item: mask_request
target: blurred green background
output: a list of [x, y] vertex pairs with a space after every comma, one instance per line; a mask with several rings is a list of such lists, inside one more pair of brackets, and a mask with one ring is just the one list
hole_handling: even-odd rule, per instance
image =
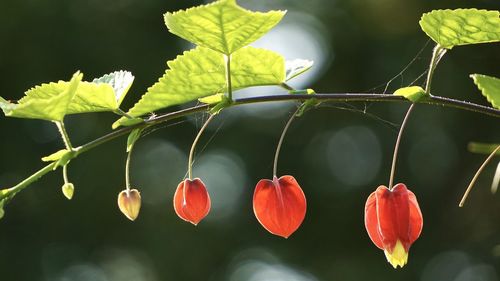
[[[60, 170], [46, 176], [15, 198], [5, 209], [6, 215], [0, 222], [0, 280], [5, 281], [91, 281], [221, 280], [238, 281], [408, 280], [435, 281], [500, 280], [500, 198], [490, 194], [489, 189], [498, 158], [485, 169], [464, 208], [458, 208], [458, 202], [468, 182], [486, 156], [467, 153], [466, 146], [469, 141], [500, 142], [498, 118], [447, 108], [419, 105], [410, 120], [401, 147], [396, 179], [407, 184], [417, 195], [425, 220], [422, 236], [412, 247], [408, 265], [400, 270], [393, 270], [367, 236], [362, 222], [365, 199], [379, 184], [387, 184], [393, 147], [399, 125], [408, 106], [402, 103], [381, 103], [329, 104], [308, 113], [293, 123], [282, 150], [278, 173], [294, 175], [307, 195], [308, 212], [302, 227], [287, 240], [272, 236], [259, 225], [252, 212], [251, 201], [254, 185], [260, 178], [270, 178], [275, 147], [284, 123], [293, 109], [292, 103], [232, 108], [218, 116], [201, 140], [194, 173], [205, 181], [212, 196], [213, 210], [197, 228], [180, 220], [173, 211], [172, 198], [175, 188], [186, 172], [188, 149], [205, 116], [200, 115], [167, 124], [138, 141], [132, 160], [132, 182], [142, 193], [143, 205], [139, 219], [132, 224], [118, 211], [116, 196], [124, 188], [125, 138], [117, 139], [83, 155], [71, 163], [69, 173], [76, 190], [73, 200], [68, 202], [61, 193], [62, 177]], [[25, 90], [40, 83], [68, 79], [80, 69], [88, 80], [119, 69], [132, 71], [136, 80], [122, 107], [127, 110], [164, 73], [166, 62], [190, 47], [186, 42], [169, 33], [163, 23], [163, 13], [202, 4], [198, 1], [122, 0], [1, 0], [0, 5], [0, 95], [8, 99], [19, 99]], [[418, 21], [422, 13], [439, 8], [473, 7], [491, 9], [500, 8], [498, 0], [450, 0], [434, 1], [412, 0], [283, 0], [279, 1], [239, 0], [240, 4], [253, 10], [288, 9], [288, 14], [279, 26], [254, 45], [282, 52], [288, 59], [299, 58], [316, 60], [314, 70], [291, 83], [298, 88], [312, 87], [318, 92], [383, 92], [387, 83], [415, 57], [409, 69], [387, 86], [390, 91], [409, 84], [426, 70], [433, 45], [419, 28]], [[62, 148], [55, 126], [47, 122], [6, 118], [0, 117], [0, 187], [10, 187], [41, 167], [40, 157]], [[468, 76], [471, 72], [500, 76], [500, 44], [456, 47], [446, 55], [436, 71], [433, 94], [487, 104]], [[108, 132], [116, 116], [105, 114], [69, 116], [66, 121], [73, 143], [82, 144]], [[280, 93], [279, 89], [265, 88], [239, 93], [245, 95]]]

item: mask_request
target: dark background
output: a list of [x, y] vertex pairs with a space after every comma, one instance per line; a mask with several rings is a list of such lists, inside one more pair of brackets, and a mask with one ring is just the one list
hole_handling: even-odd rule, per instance
[[[62, 178], [60, 170], [49, 174], [20, 194], [5, 208], [6, 214], [0, 222], [0, 281], [46, 280], [139, 281], [170, 280], [292, 281], [327, 280], [412, 280], [433, 281], [500, 280], [500, 199], [488, 191], [498, 158], [484, 170], [464, 208], [458, 208], [458, 202], [469, 181], [486, 156], [467, 152], [468, 141], [500, 142], [498, 120], [489, 116], [442, 107], [418, 105], [410, 120], [402, 142], [395, 180], [405, 182], [417, 195], [425, 220], [423, 234], [410, 250], [409, 265], [394, 271], [367, 236], [362, 222], [365, 198], [381, 184], [387, 184], [393, 147], [399, 125], [408, 106], [404, 103], [329, 104], [310, 112], [293, 123], [282, 150], [278, 173], [295, 175], [308, 199], [308, 214], [301, 228], [287, 240], [270, 235], [257, 222], [250, 207], [253, 188], [258, 179], [270, 177], [275, 146], [292, 105], [235, 107], [220, 115], [201, 140], [194, 173], [205, 181], [213, 199], [213, 211], [197, 228], [182, 221], [175, 215], [171, 202], [175, 188], [186, 172], [188, 149], [204, 117], [200, 115], [164, 126], [139, 141], [132, 160], [132, 183], [142, 192], [143, 204], [140, 217], [132, 224], [117, 209], [116, 196], [124, 188], [125, 138], [114, 140], [83, 155], [71, 163], [69, 172], [76, 189], [73, 201], [66, 201], [61, 192]], [[25, 90], [40, 83], [69, 79], [76, 70], [81, 70], [88, 80], [119, 69], [129, 70], [137, 77], [122, 107], [127, 110], [163, 74], [166, 62], [189, 47], [186, 42], [169, 33], [163, 23], [163, 13], [202, 4], [198, 1], [70, 0], [1, 0], [0, 5], [0, 95], [7, 99], [19, 99]], [[295, 82], [297, 87], [312, 87], [318, 92], [383, 92], [387, 82], [415, 58], [409, 69], [388, 85], [389, 92], [409, 84], [427, 68], [433, 44], [419, 28], [418, 21], [422, 13], [439, 8], [471, 7], [496, 9], [500, 7], [498, 0], [473, 1], [365, 0], [257, 1], [240, 1], [241, 5], [255, 10], [288, 9], [284, 22], [256, 45], [283, 51], [285, 55], [314, 59], [317, 65], [307, 77]], [[47, 122], [0, 117], [0, 188], [10, 187], [41, 167], [40, 158], [63, 147], [55, 126]], [[474, 46], [456, 47], [446, 55], [437, 69], [433, 86], [433, 94], [487, 104], [467, 75], [478, 72], [499, 77], [500, 49], [498, 43]], [[103, 113], [68, 117], [66, 123], [74, 144], [82, 144], [106, 133], [117, 116]]]

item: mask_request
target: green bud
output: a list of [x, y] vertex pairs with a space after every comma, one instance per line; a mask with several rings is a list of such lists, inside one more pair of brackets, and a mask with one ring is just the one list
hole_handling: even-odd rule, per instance
[[74, 185], [71, 183], [67, 183], [62, 186], [62, 191], [65, 197], [69, 200], [71, 200], [74, 194]]
[[129, 219], [133, 221], [138, 217], [141, 205], [141, 199], [140, 192], [136, 189], [129, 190], [124, 190], [118, 194], [118, 205], [121, 212]]

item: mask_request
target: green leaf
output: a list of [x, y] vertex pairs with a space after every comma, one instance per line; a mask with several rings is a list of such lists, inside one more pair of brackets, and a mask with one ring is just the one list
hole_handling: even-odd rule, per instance
[[229, 55], [241, 48], [253, 42], [265, 34], [277, 24], [281, 20], [286, 11], [270, 11], [266, 13], [248, 11], [237, 5], [236, 0], [221, 0], [210, 4], [196, 7], [172, 13], [166, 13], [164, 16], [165, 22], [170, 32], [198, 45], [206, 47], [224, 54]]
[[470, 76], [474, 81], [474, 82], [481, 91], [482, 93], [487, 99], [495, 108], [500, 109], [500, 79], [495, 77], [488, 76], [480, 74], [473, 74]]
[[95, 79], [91, 82], [98, 84], [103, 84], [103, 83], [111, 85], [113, 89], [117, 107], [119, 107], [131, 86], [134, 80], [134, 77], [131, 72], [125, 71], [118, 71], [111, 73]]
[[[469, 151], [473, 153], [484, 154], [491, 154], [500, 144], [490, 143], [484, 143], [474, 142], [470, 142], [467, 147]], [[500, 155], [500, 150], [498, 151], [497, 151], [496, 155]]]
[[[167, 107], [181, 104], [201, 98], [226, 92], [225, 63], [223, 55], [207, 48], [197, 47], [168, 62], [169, 68], [163, 77], [147, 91], [137, 103], [127, 112], [128, 116], [137, 117]], [[285, 81], [285, 68], [284, 58], [280, 55], [271, 51], [250, 47], [246, 47], [234, 53], [231, 62], [231, 69], [232, 89], [236, 90], [252, 86], [279, 85]], [[121, 122], [127, 121], [127, 117], [121, 117], [113, 126], [125, 125]]]
[[288, 81], [301, 74], [307, 71], [312, 67], [314, 62], [309, 60], [299, 59], [294, 59], [296, 60], [287, 61], [285, 62], [286, 76], [285, 82], [286, 81]]
[[74, 96], [81, 80], [83, 76], [80, 72], [76, 72], [69, 83], [61, 81], [56, 83], [43, 84], [27, 91], [26, 96], [19, 100], [17, 104], [6, 101], [2, 98], [0, 101], [0, 107], [4, 112], [5, 115], [10, 117], [27, 118], [48, 120], [55, 121], [62, 121], [65, 115], [67, 114], [70, 103]]
[[[77, 88], [66, 107], [63, 115], [81, 113], [108, 111], [114, 111], [118, 110], [121, 103], [132, 83], [134, 78], [130, 72], [122, 71], [118, 71], [103, 76], [90, 82], [79, 81]], [[71, 82], [60, 81], [56, 83], [43, 84], [27, 91], [26, 96], [21, 99], [18, 104], [10, 103], [0, 97], [0, 106], [6, 115], [11, 112], [13, 117], [33, 118], [57, 121], [60, 116], [61, 112], [55, 112], [49, 107], [45, 108], [45, 104], [55, 105], [54, 100], [64, 92], [71, 88]], [[20, 108], [21, 104], [31, 104], [27, 111]], [[29, 112], [36, 115], [31, 117], [27, 117]], [[46, 111], [42, 116], [38, 111], [43, 110]], [[40, 104], [33, 107], [33, 104]], [[60, 114], [56, 116], [51, 116], [55, 114]], [[43, 116], [48, 114], [50, 116]], [[68, 100], [63, 101], [68, 102]]]
[[217, 94], [201, 98], [197, 99], [201, 102], [207, 104], [216, 104], [222, 101], [225, 96], [224, 94], [220, 93], [218, 94]]
[[423, 98], [427, 97], [427, 95], [424, 89], [418, 86], [412, 86], [408, 87], [404, 87], [397, 90], [393, 93], [394, 95], [398, 96], [402, 96], [409, 100], [413, 102], [417, 102], [421, 100]]
[[95, 79], [91, 82], [82, 82], [79, 87], [75, 96], [69, 107], [68, 114], [85, 113], [93, 112], [112, 111], [118, 110], [122, 101], [132, 84], [134, 77], [130, 72], [124, 71], [117, 71]]
[[138, 139], [139, 139], [141, 135], [142, 129], [139, 128], [137, 129], [132, 130], [127, 139], [127, 145], [126, 152], [130, 152], [131, 151], [133, 146]]
[[499, 11], [492, 11], [472, 9], [457, 9], [455, 10], [437, 10], [424, 14], [419, 22], [421, 27], [424, 32], [443, 48], [451, 49], [452, 47], [462, 45], [483, 43], [496, 42], [500, 41], [500, 24]]

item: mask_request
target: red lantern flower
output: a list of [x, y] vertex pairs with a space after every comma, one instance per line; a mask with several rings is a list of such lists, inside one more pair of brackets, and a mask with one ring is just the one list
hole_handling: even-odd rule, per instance
[[287, 238], [298, 229], [305, 217], [306, 211], [306, 199], [304, 193], [295, 179], [291, 176], [283, 176], [279, 178], [274, 177], [272, 181], [266, 179], [260, 180], [256, 186], [253, 198], [253, 207], [255, 215], [262, 226], [271, 233], [282, 237]]
[[194, 180], [186, 179], [179, 184], [174, 195], [174, 208], [177, 215], [182, 219], [196, 225], [209, 213], [211, 205], [211, 201], [205, 185], [199, 178], [195, 178]]
[[395, 268], [398, 266], [403, 267], [407, 262], [409, 249], [412, 244], [420, 235], [423, 225], [423, 218], [415, 195], [404, 184], [399, 183], [391, 190], [384, 186], [379, 186], [368, 198], [365, 207], [365, 226], [369, 236], [375, 245], [379, 248], [383, 250], [389, 263]]

